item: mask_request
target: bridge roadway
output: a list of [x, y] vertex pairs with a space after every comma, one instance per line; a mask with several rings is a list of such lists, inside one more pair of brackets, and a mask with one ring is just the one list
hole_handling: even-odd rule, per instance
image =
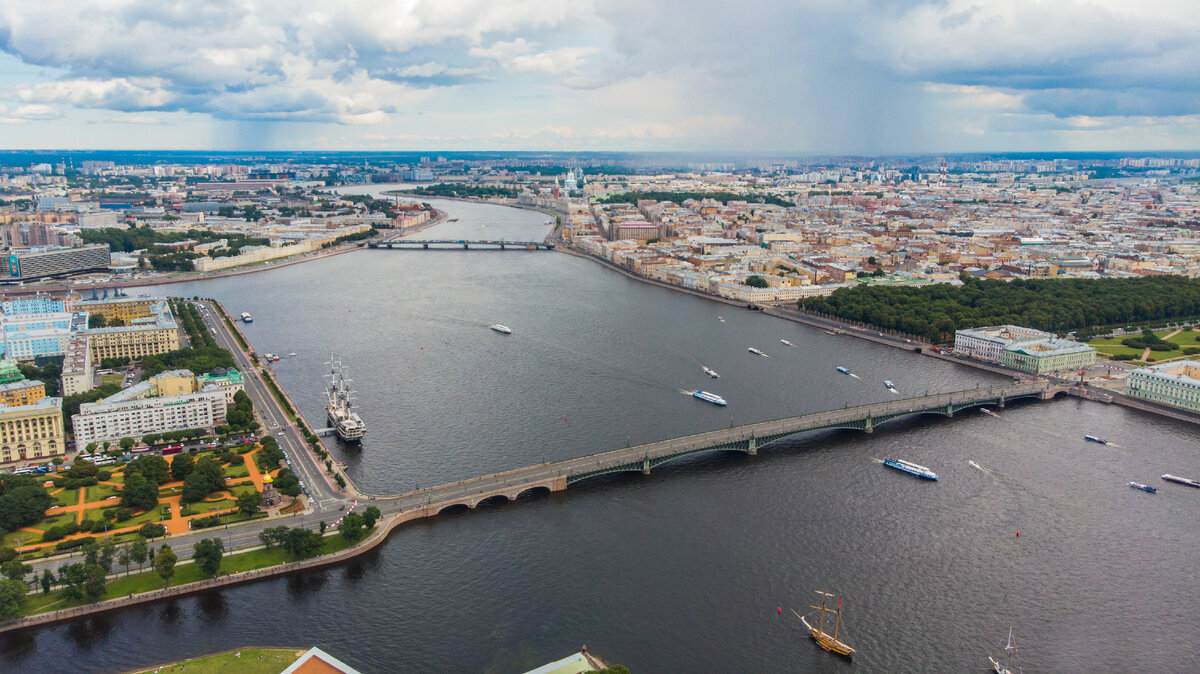
[[418, 248], [429, 249], [431, 245], [436, 246], [460, 246], [464, 249], [468, 249], [472, 246], [481, 247], [497, 248], [501, 250], [511, 249], [528, 250], [544, 249], [549, 250], [554, 248], [556, 244], [545, 241], [519, 241], [497, 240], [425, 240], [401, 238], [378, 241], [372, 241], [367, 244], [367, 248]]
[[403, 521], [434, 515], [450, 507], [461, 506], [473, 508], [485, 500], [502, 498], [512, 500], [529, 491], [560, 491], [577, 482], [601, 475], [622, 472], [649, 472], [652, 468], [691, 454], [713, 451], [738, 451], [753, 454], [766, 445], [802, 432], [824, 429], [855, 429], [870, 433], [880, 424], [893, 419], [921, 414], [936, 414], [950, 416], [964, 409], [985, 405], [1004, 406], [1007, 401], [1022, 398], [1048, 399], [1065, 389], [1044, 380], [889, 401], [718, 430], [620, 449], [552, 463], [546, 463], [423, 489], [396, 496], [374, 497], [372, 502], [385, 514], [408, 513]]

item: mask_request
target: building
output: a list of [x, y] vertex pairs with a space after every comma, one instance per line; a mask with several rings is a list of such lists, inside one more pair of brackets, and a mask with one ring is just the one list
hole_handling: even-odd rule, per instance
[[70, 396], [85, 392], [94, 388], [94, 370], [89, 351], [90, 338], [85, 334], [75, 334], [68, 340], [62, 365], [61, 390], [63, 396]]
[[110, 402], [108, 398], [102, 402], [81, 404], [79, 413], [72, 417], [73, 428], [77, 444], [82, 447], [92, 442], [115, 441], [125, 437], [138, 439], [145, 435], [195, 428], [209, 429], [225, 424], [226, 403], [223, 392], [214, 387], [202, 392]]
[[108, 322], [118, 319], [126, 324], [131, 324], [135, 319], [148, 318], [155, 316], [153, 305], [167, 301], [161, 297], [115, 297], [113, 298], [76, 301], [73, 305], [73, 310], [86, 312], [90, 315], [103, 315]]
[[21, 380], [8, 383], [0, 384], [0, 406], [11, 406], [16, 407], [34, 404], [45, 397], [45, 387], [42, 381], [35, 380]]
[[85, 332], [90, 339], [90, 354], [94, 364], [98, 364], [108, 358], [118, 358], [124, 360], [133, 360], [180, 349], [179, 329], [166, 301], [160, 300], [150, 305], [150, 317], [132, 319], [126, 326], [87, 329]]
[[1096, 357], [1096, 348], [1071, 340], [1049, 337], [1044, 338], [1016, 340], [1004, 346], [1001, 352], [1000, 365], [1037, 374], [1072, 371], [1092, 365]]
[[0, 310], [5, 316], [18, 315], [26, 315], [71, 312], [72, 308], [68, 299], [48, 296], [39, 294], [36, 298], [22, 298], [0, 302]]
[[433, 180], [434, 178], [432, 171], [421, 169], [414, 169], [410, 170], [406, 170], [401, 173], [401, 179], [406, 182], [428, 182]]
[[19, 381], [24, 380], [24, 376], [21, 372], [18, 365], [14, 360], [8, 359], [0, 359], [0, 384], [6, 384]]
[[62, 413], [62, 399], [57, 397], [45, 397], [30, 405], [11, 407], [0, 407], [0, 463], [34, 459], [46, 459], [66, 454]]
[[956, 331], [954, 349], [956, 353], [981, 360], [996, 363], [1000, 362], [1001, 354], [1004, 347], [1015, 340], [1053, 338], [1052, 334], [1034, 329], [1011, 325], [996, 326], [965, 329]]
[[1200, 412], [1200, 361], [1186, 360], [1139, 368], [1131, 371], [1128, 378], [1127, 391], [1129, 395], [1151, 401]]
[[55, 356], [64, 354], [74, 325], [79, 321], [87, 321], [81, 313], [79, 320], [71, 312], [51, 312], [47, 313], [22, 313], [6, 314], [0, 317], [0, 337], [3, 341], [4, 357], [26, 361], [35, 359], [39, 356]]
[[238, 392], [244, 390], [244, 382], [243, 375], [236, 369], [215, 368], [209, 374], [195, 376], [195, 385], [198, 390], [202, 390], [211, 385], [215, 386], [224, 392], [227, 406], [232, 406], [234, 395]]
[[8, 256], [8, 272], [2, 280], [9, 281], [22, 281], [41, 278], [55, 277], [94, 271], [106, 271], [110, 257], [108, 244], [93, 244], [74, 247], [52, 247], [11, 250]]
[[304, 653], [291, 665], [279, 674], [360, 674], [358, 670], [353, 668], [326, 652], [315, 646]]

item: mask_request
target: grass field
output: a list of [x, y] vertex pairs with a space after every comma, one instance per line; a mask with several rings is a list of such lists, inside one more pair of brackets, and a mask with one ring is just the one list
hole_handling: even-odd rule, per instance
[[[1121, 344], [1122, 340], [1137, 336], [1137, 334], [1131, 334], [1127, 336], [1092, 340], [1087, 343], [1094, 347], [1100, 352], [1109, 356], [1124, 355], [1133, 355], [1135, 361], [1141, 361], [1141, 357], [1144, 350], [1134, 349]], [[1186, 330], [1166, 340], [1181, 347], [1191, 347], [1200, 346], [1200, 332]], [[1172, 351], [1150, 351], [1149, 362], [1157, 362], [1184, 357], [1182, 350]], [[1163, 331], [1154, 333], [1161, 338], [1165, 338], [1173, 331]]]
[[298, 659], [308, 649], [266, 649], [249, 648], [228, 651], [221, 653], [209, 655], [175, 663], [171, 663], [143, 670], [139, 670], [137, 674], [148, 674], [156, 672], [185, 671], [195, 674], [218, 674], [235, 671], [241, 674], [277, 674], [285, 669]]
[[115, 486], [104, 484], [99, 484], [91, 487], [85, 487], [86, 491], [85, 502], [94, 502], [103, 501], [112, 496], [119, 496], [119, 491]]

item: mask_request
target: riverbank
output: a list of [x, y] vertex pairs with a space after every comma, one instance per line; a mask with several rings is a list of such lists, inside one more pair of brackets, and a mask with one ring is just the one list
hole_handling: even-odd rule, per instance
[[163, 672], [187, 671], [193, 674], [217, 674], [223, 672], [236, 670], [239, 674], [278, 674], [298, 660], [308, 649], [300, 648], [243, 647], [180, 661], [163, 664], [152, 667], [133, 670], [127, 674], [159, 674]]

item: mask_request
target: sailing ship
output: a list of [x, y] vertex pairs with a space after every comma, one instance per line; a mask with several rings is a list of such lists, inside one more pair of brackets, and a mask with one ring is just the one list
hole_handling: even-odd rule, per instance
[[[807, 616], [803, 616], [793, 611], [809, 631], [812, 637], [822, 649], [850, 658], [856, 650], [841, 640], [844, 633], [840, 623], [841, 605], [841, 598], [838, 599], [837, 608], [830, 608], [827, 601], [835, 595], [821, 591], [816, 591], [822, 598], [821, 606], [811, 605], [820, 615], [810, 624]], [[829, 613], [833, 614], [833, 630], [832, 634], [826, 631], [828, 620], [825, 615]]]
[[997, 659], [990, 656], [988, 658], [990, 663], [996, 674], [1019, 674], [1021, 670], [1019, 658], [1012, 629], [1010, 626], [1010, 631], [1006, 645], [1004, 647], [1005, 654], [1003, 663]]
[[336, 354], [331, 354], [329, 377], [330, 383], [326, 390], [327, 404], [327, 416], [332, 427], [340, 439], [349, 442], [360, 442], [365, 431], [365, 424], [356, 412], [352, 411], [350, 380], [345, 376], [345, 372], [340, 360]]

